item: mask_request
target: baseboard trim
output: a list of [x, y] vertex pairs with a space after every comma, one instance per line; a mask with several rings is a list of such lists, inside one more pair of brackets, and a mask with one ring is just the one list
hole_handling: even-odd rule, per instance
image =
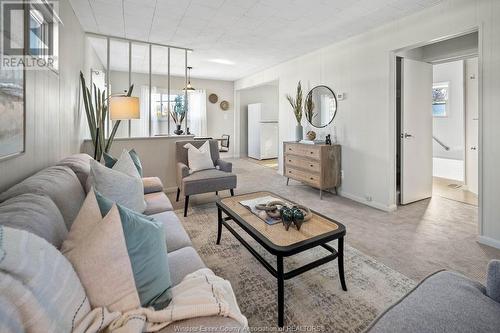
[[478, 242], [484, 245], [485, 245], [499, 249], [500, 249], [500, 241], [489, 237], [483, 236], [478, 236]]
[[368, 201], [364, 198], [342, 191], [339, 191], [339, 195], [341, 196], [349, 199], [366, 205], [386, 212], [391, 212], [396, 210], [398, 206], [394, 205], [386, 205], [382, 203], [374, 201]]

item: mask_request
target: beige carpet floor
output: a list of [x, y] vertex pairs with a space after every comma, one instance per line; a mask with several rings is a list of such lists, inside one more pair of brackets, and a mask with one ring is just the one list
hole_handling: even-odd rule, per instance
[[[345, 247], [345, 264], [347, 292], [341, 289], [336, 261], [328, 263], [289, 280], [285, 281], [285, 327], [289, 327], [289, 331], [309, 332], [313, 329], [317, 332], [361, 332], [378, 314], [405, 294], [417, 283], [350, 246]], [[217, 211], [213, 202], [192, 207], [189, 215], [181, 220], [195, 247], [206, 264], [218, 275], [230, 281], [235, 292], [237, 300], [243, 314], [247, 316], [250, 326], [256, 331], [274, 332], [277, 325], [277, 281], [249, 252], [238, 240], [224, 228], [220, 245], [216, 245]], [[285, 272], [329, 254], [325, 249], [316, 248], [285, 259]], [[275, 267], [275, 257], [271, 255], [243, 231], [231, 223], [251, 245]], [[334, 241], [330, 244], [336, 248], [338, 242]], [[178, 210], [177, 214], [182, 217], [182, 210]]]
[[[286, 186], [286, 179], [272, 169], [241, 159], [234, 159], [233, 170], [238, 176], [238, 186], [235, 193], [244, 193], [261, 190], [273, 191], [294, 201], [307, 205], [319, 212], [343, 223], [347, 227], [346, 244], [357, 249], [393, 269], [417, 281], [435, 271], [443, 268], [460, 272], [480, 282], [484, 282], [486, 265], [491, 258], [500, 258], [500, 250], [479, 244], [477, 240], [478, 230], [477, 218], [478, 208], [439, 196], [399, 208], [394, 212], [384, 212], [336, 195], [325, 193], [320, 202], [317, 190], [294, 181], [290, 181], [290, 186]], [[214, 202], [218, 197], [213, 193], [190, 197], [191, 207], [189, 213], [199, 204]], [[175, 204], [175, 193], [168, 195], [176, 208], [182, 207], [183, 200]], [[226, 191], [218, 194], [222, 196], [230, 195]]]

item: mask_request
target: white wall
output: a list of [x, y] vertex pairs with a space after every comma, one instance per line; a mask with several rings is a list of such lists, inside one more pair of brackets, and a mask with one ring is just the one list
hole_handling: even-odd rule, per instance
[[[223, 134], [227, 134], [234, 138], [234, 85], [232, 81], [215, 80], [191, 78], [191, 84], [196, 89], [201, 89], [206, 91], [207, 101], [207, 135], [216, 138], [220, 138]], [[113, 92], [120, 92], [128, 88], [128, 72], [116, 71], [111, 71], [110, 76], [110, 81]], [[149, 86], [149, 74], [133, 73], [131, 80], [134, 85], [134, 95], [139, 96], [142, 85]], [[165, 75], [152, 75], [152, 86], [167, 89], [167, 84], [168, 77]], [[170, 84], [171, 90], [181, 90], [185, 85], [185, 81], [184, 77], [173, 77], [172, 75]], [[123, 121], [117, 133], [117, 137], [124, 137], [128, 136], [128, 124]], [[219, 98], [218, 102], [214, 104], [208, 101], [208, 96], [212, 93], [217, 94]], [[228, 101], [230, 108], [226, 111], [222, 111], [219, 104], [224, 100]], [[229, 154], [233, 154], [234, 145], [230, 144], [230, 149]]]
[[265, 104], [267, 111], [275, 113], [277, 119], [280, 112], [278, 112], [279, 106], [279, 89], [277, 84], [267, 84], [261, 86], [243, 90], [236, 92], [239, 96], [239, 108], [240, 112], [239, 132], [235, 134], [239, 139], [239, 153], [236, 155], [242, 156], [246, 156], [248, 152], [248, 118], [247, 120], [248, 112], [248, 104], [259, 103]]
[[26, 151], [23, 155], [6, 160], [0, 162], [0, 191], [4, 190], [28, 176], [68, 155], [79, 151], [81, 141], [80, 128], [81, 108], [80, 110], [79, 73], [84, 64], [84, 37], [83, 32], [73, 11], [67, 0], [59, 1], [60, 11], [59, 15], [63, 23], [59, 32], [59, 73], [48, 70], [38, 71], [26, 71], [26, 125]]
[[433, 135], [450, 148], [448, 152], [435, 141], [433, 141], [433, 157], [454, 159], [463, 161], [464, 157], [464, 147], [465, 141], [464, 134], [465, 134], [464, 121], [464, 64], [462, 60], [452, 62], [439, 64], [433, 66], [433, 83], [440, 83], [448, 82], [449, 86], [448, 94], [447, 117], [433, 117]]
[[[347, 99], [340, 102], [337, 117], [334, 122], [339, 130], [339, 141], [342, 145], [342, 166], [344, 173], [342, 195], [364, 202], [367, 195], [374, 200], [366, 203], [384, 209], [394, 209], [396, 204], [395, 191], [395, 152], [394, 61], [391, 56], [391, 51], [462, 33], [480, 27], [480, 66], [482, 70], [482, 107], [483, 139], [481, 147], [482, 163], [480, 169], [484, 178], [480, 190], [481, 241], [500, 246], [500, 205], [496, 202], [500, 194], [500, 151], [497, 147], [500, 140], [500, 114], [498, 108], [500, 98], [500, 0], [447, 0], [438, 5], [357, 36], [289, 61], [236, 81], [235, 86], [237, 90], [267, 82], [278, 80], [280, 93], [293, 93], [298, 80], [302, 80], [306, 89], [321, 83], [332, 87], [335, 92], [347, 92]], [[280, 96], [280, 141], [294, 138], [294, 119], [286, 100]]]

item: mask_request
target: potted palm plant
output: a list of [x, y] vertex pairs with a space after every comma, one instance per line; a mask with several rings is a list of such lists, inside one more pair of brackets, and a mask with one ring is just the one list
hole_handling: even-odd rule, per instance
[[297, 98], [294, 98], [290, 95], [287, 94], [286, 97], [292, 108], [297, 122], [296, 129], [296, 141], [299, 141], [303, 139], [303, 128], [301, 124], [302, 114], [302, 108], [303, 94], [301, 86], [301, 81], [299, 81], [297, 86], [296, 97]]
[[[123, 96], [130, 97], [134, 87], [132, 84], [127, 92], [126, 90], [123, 94], [115, 94], [106, 96], [106, 90], [102, 91], [97, 88], [95, 84], [89, 88], [86, 86], [86, 82], [83, 73], [80, 71], [80, 80], [84, 105], [88, 124], [92, 141], [94, 148], [94, 159], [100, 162], [103, 152], [108, 153], [110, 149], [121, 120], [115, 121], [113, 128], [107, 140], [105, 138], [105, 126], [108, 113], [108, 102], [110, 97], [115, 96]], [[93, 94], [91, 94], [91, 89], [93, 89]]]
[[182, 122], [184, 120], [186, 112], [185, 113], [184, 103], [184, 99], [182, 95], [177, 95], [174, 100], [174, 106], [173, 110], [170, 111], [170, 115], [172, 119], [176, 125], [176, 130], [174, 130], [174, 134], [180, 135], [184, 132], [181, 128]]

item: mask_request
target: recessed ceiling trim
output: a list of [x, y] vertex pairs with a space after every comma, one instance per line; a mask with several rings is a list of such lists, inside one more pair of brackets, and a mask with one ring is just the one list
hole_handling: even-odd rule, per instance
[[135, 43], [149, 44], [157, 46], [172, 48], [176, 49], [185, 50], [189, 52], [193, 52], [194, 50], [193, 49], [176, 46], [171, 45], [152, 42], [121, 37], [110, 35], [96, 33], [90, 32], [85, 32], [86, 35], [91, 36], [103, 38], [107, 38], [126, 41], [130, 42]]

